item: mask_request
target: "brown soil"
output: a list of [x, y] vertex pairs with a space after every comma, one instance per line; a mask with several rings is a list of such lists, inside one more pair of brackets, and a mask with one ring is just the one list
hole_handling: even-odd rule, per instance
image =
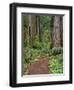
[[40, 59], [36, 62], [32, 64], [28, 67], [28, 74], [27, 72], [28, 75], [41, 74], [48, 74], [49, 70], [48, 65], [48, 58], [44, 57], [40, 58], [38, 58]]

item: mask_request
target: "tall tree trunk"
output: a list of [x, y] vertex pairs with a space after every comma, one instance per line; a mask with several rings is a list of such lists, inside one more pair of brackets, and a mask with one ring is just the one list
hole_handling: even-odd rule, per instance
[[39, 36], [40, 25], [40, 21], [39, 16], [36, 16], [36, 31]]
[[36, 32], [37, 30], [37, 34], [39, 37], [39, 41], [42, 41], [42, 24], [40, 22], [40, 16], [36, 16], [36, 25], [37, 23], [36, 27], [37, 25]]
[[63, 17], [61, 17], [60, 20], [61, 29], [60, 31], [61, 37], [60, 35], [61, 38], [61, 42], [60, 40], [62, 48], [63, 46]]
[[43, 35], [42, 30], [42, 23], [40, 21], [40, 16], [38, 16], [39, 20], [38, 23], [39, 21], [39, 39], [41, 43], [42, 41], [42, 33]]
[[32, 36], [32, 32], [31, 21], [32, 23], [31, 15], [29, 15], [29, 43], [31, 47], [32, 45], [32, 39], [31, 41]]
[[29, 15], [29, 36], [31, 47], [33, 46], [34, 41], [36, 33], [36, 16], [34, 15]]
[[53, 43], [53, 47], [61, 47], [61, 44], [62, 40], [61, 42], [62, 34], [61, 36], [63, 28], [61, 17], [62, 16], [54, 16], [53, 31], [52, 33]]

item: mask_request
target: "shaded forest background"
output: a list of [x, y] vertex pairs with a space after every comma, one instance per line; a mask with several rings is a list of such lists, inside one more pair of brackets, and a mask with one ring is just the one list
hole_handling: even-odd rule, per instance
[[53, 15], [30, 15], [22, 14], [22, 32], [23, 36], [22, 34], [23, 38], [23, 74], [26, 74], [24, 75], [28, 74], [30, 65], [33, 63], [35, 63], [39, 60], [41, 59], [39, 58], [48, 58], [48, 69], [49, 67], [48, 73], [51, 74], [56, 74], [63, 73], [63, 16], [55, 15], [57, 16]]

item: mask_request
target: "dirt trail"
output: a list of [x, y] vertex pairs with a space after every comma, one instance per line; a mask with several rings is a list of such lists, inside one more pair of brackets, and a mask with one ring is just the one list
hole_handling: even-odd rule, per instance
[[48, 58], [44, 57], [41, 58], [36, 62], [32, 64], [28, 67], [28, 75], [41, 74], [48, 74], [49, 70], [48, 65]]

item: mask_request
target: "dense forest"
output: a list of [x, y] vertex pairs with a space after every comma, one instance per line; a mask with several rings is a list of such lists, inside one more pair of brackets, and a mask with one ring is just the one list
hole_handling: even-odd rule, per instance
[[[63, 16], [57, 15], [39, 15], [31, 14], [33, 15], [27, 14], [29, 15], [23, 14], [22, 15], [22, 36], [23, 52], [23, 75], [37, 74], [58, 74], [63, 73]], [[44, 70], [43, 71], [42, 69], [42, 73], [40, 73], [41, 71], [38, 71], [37, 68], [39, 68], [43, 62], [43, 64], [44, 69], [46, 67], [48, 67]], [[44, 61], [38, 62], [41, 60], [46, 60], [46, 62]], [[47, 64], [44, 64], [45, 63], [47, 62]], [[36, 70], [35, 68], [36, 67]]]

